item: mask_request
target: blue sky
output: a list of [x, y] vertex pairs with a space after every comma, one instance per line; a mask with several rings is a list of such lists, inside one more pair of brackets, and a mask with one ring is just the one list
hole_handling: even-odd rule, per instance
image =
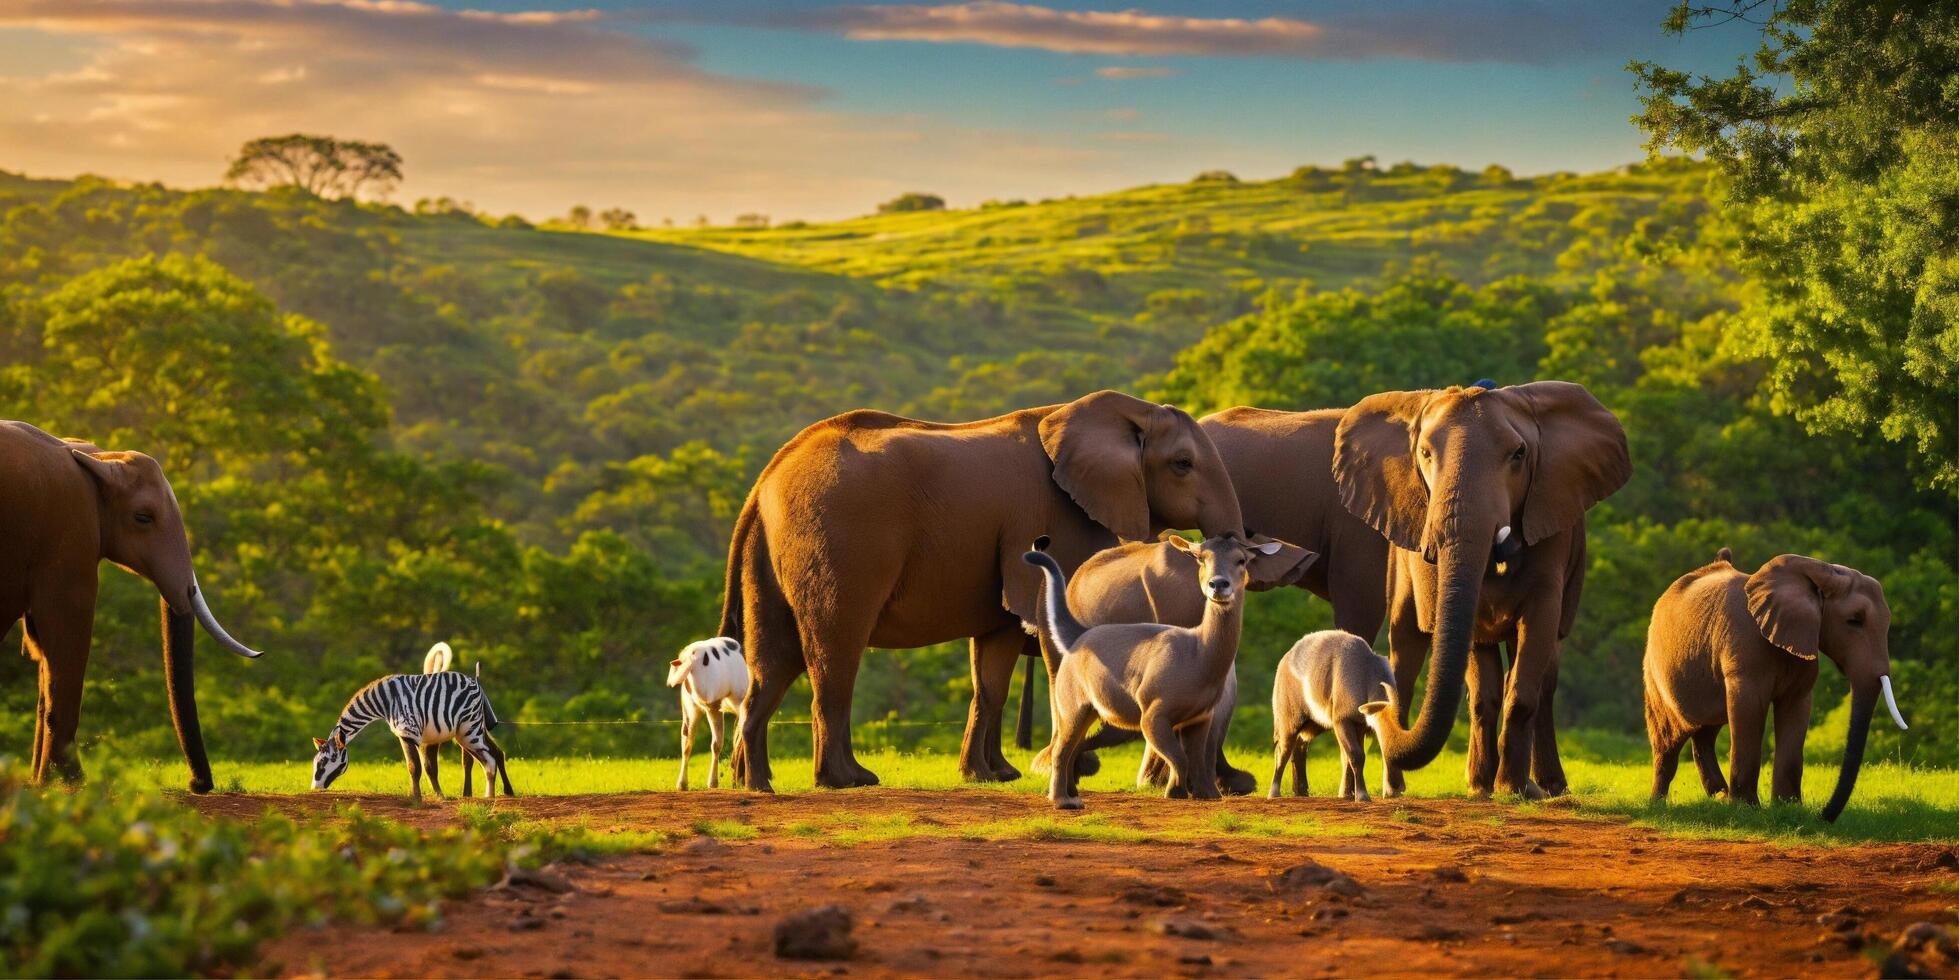
[[409, 178], [398, 198], [443, 194], [540, 218], [576, 203], [628, 206], [647, 220], [758, 211], [784, 220], [854, 215], [905, 189], [941, 192], [957, 205], [992, 197], [1045, 197], [1187, 178], [1199, 169], [1227, 168], [1249, 178], [1363, 154], [1476, 167], [1496, 161], [1521, 172], [1603, 169], [1641, 156], [1628, 60], [1721, 73], [1756, 43], [1746, 24], [1664, 37], [1665, 2], [1382, 2], [1032, 3], [641, 2], [285, 0], [0, 0], [0, 167], [56, 176], [82, 171], [190, 185], [214, 183], [228, 153], [249, 137], [298, 130], [391, 142], [407, 157]]

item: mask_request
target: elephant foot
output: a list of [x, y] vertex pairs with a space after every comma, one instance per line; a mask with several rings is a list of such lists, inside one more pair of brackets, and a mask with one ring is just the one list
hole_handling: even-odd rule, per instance
[[1361, 803], [1367, 803], [1371, 802], [1369, 795], [1363, 790], [1359, 790], [1352, 798], [1354, 802]]
[[874, 773], [857, 766], [855, 770], [838, 773], [819, 771], [816, 778], [816, 786], [828, 789], [844, 789], [875, 786], [879, 784], [879, 779]]
[[1547, 798], [1545, 791], [1533, 782], [1527, 780], [1520, 785], [1512, 787], [1508, 786], [1499, 786], [1499, 790], [1507, 795], [1514, 795], [1526, 801], [1540, 801]]
[[1084, 809], [1083, 801], [1077, 796], [1072, 796], [1061, 799], [1055, 801], [1055, 807], [1060, 810], [1067, 811], [1080, 811]]
[[1385, 799], [1394, 799], [1402, 797], [1405, 791], [1403, 788], [1394, 786], [1384, 787], [1380, 795]]
[[213, 782], [208, 779], [201, 779], [193, 776], [188, 782], [187, 787], [188, 791], [193, 794], [201, 795], [209, 793], [213, 788]]
[[1468, 789], [1468, 794], [1471, 799], [1481, 801], [1489, 801], [1492, 797], [1493, 793], [1491, 787], [1477, 786], [1470, 786]]
[[995, 781], [1004, 782], [1013, 782], [1021, 778], [1021, 772], [1008, 762], [1002, 760], [995, 763], [993, 773]]
[[1546, 797], [1562, 797], [1569, 793], [1568, 785], [1562, 781], [1539, 783], [1540, 788]]
[[1249, 772], [1235, 769], [1220, 772], [1217, 781], [1218, 788], [1223, 795], [1243, 796], [1255, 794], [1259, 786], [1257, 778]]
[[[1011, 782], [1020, 778], [1020, 772], [1009, 764], [1003, 769], [997, 766], [983, 767], [972, 765], [962, 765], [961, 769], [962, 777], [965, 781], [978, 783], [997, 782]], [[873, 785], [877, 777], [872, 776]]]

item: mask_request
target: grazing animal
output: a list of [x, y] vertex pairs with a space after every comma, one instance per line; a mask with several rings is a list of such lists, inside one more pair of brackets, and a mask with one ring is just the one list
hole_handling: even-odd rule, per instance
[[[1085, 625], [1150, 622], [1195, 628], [1201, 621], [1207, 604], [1198, 583], [1199, 567], [1189, 551], [1180, 551], [1167, 541], [1178, 533], [1166, 530], [1158, 541], [1125, 543], [1093, 555], [1068, 579], [1068, 605]], [[1256, 791], [1258, 781], [1255, 775], [1233, 768], [1223, 754], [1230, 718], [1236, 706], [1237, 686], [1235, 669], [1228, 675], [1213, 716], [1210, 747], [1221, 793], [1240, 796]], [[1255, 555], [1249, 568], [1247, 590], [1260, 591], [1293, 584], [1315, 564], [1318, 554], [1280, 541], [1276, 553]], [[1132, 731], [1104, 726], [1084, 742], [1084, 751], [1123, 744], [1139, 736]], [[1168, 781], [1159, 757], [1145, 751], [1138, 786]], [[1051, 747], [1040, 752], [1031, 767], [1035, 773], [1047, 773], [1051, 758]], [[1256, 546], [1276, 540], [1250, 532], [1247, 539]]]
[[[499, 745], [486, 732], [494, 730], [500, 724], [485, 695], [486, 737], [499, 763], [498, 771], [505, 795], [515, 795], [510, 783], [505, 757]], [[450, 670], [454, 657], [451, 647], [445, 642], [436, 642], [424, 657], [423, 674], [434, 674]], [[467, 747], [457, 742], [463, 770], [462, 796], [467, 797], [472, 794], [474, 760]], [[423, 747], [425, 769], [431, 784], [439, 790], [437, 745], [430, 744]], [[482, 665], [480, 659], [475, 666], [475, 675], [480, 686]]]
[[[411, 794], [416, 801], [421, 801], [422, 748], [452, 740], [459, 741], [485, 769], [485, 797], [494, 797], [503, 759], [488, 738], [489, 704], [476, 678], [448, 670], [434, 674], [389, 675], [366, 685], [350, 699], [327, 739], [314, 738], [313, 789], [327, 789], [348, 767], [347, 743], [376, 722], [385, 722], [401, 743], [411, 782]], [[432, 778], [431, 787], [439, 799], [443, 792]]]
[[[1268, 796], [1277, 798], [1288, 761], [1292, 766], [1294, 796], [1307, 796], [1306, 751], [1313, 737], [1332, 729], [1342, 750], [1343, 762], [1340, 797], [1367, 803], [1364, 773], [1366, 732], [1371, 728], [1379, 745], [1381, 712], [1393, 706], [1397, 694], [1387, 659], [1375, 653], [1364, 639], [1337, 629], [1306, 634], [1289, 649], [1278, 665], [1273, 691], [1275, 763]], [[1382, 795], [1394, 797], [1399, 792], [1389, 784], [1384, 766]], [[1387, 701], [1373, 699], [1384, 691]]]
[[877, 776], [858, 762], [850, 746], [850, 702], [866, 647], [905, 649], [969, 637], [975, 686], [959, 768], [969, 781], [1011, 781], [1020, 775], [1001, 753], [1001, 716], [1016, 663], [1039, 645], [1022, 627], [1036, 618], [1040, 577], [1016, 559], [1015, 543], [1050, 534], [1053, 556], [1067, 569], [1120, 539], [1145, 540], [1164, 528], [1201, 528], [1208, 536], [1243, 529], [1237, 499], [1211, 441], [1186, 412], [1105, 390], [1068, 402], [968, 423], [939, 424], [858, 410], [810, 425], [778, 451], [759, 476], [734, 526], [719, 635], [739, 638], [754, 675], [732, 770], [753, 791], [771, 787], [767, 726], [793, 681], [807, 670], [811, 684], [816, 784], [830, 788], [876, 785]]
[[104, 559], [151, 582], [159, 592], [165, 686], [178, 742], [190, 772], [189, 789], [198, 794], [212, 789], [212, 776], [199, 723], [194, 691], [193, 644], [198, 623], [222, 648], [251, 659], [260, 655], [232, 638], [213, 616], [198, 582], [182, 512], [158, 461], [140, 452], [106, 451], [90, 443], [61, 439], [24, 422], [0, 421], [0, 633], [24, 619], [23, 652], [38, 668], [39, 681], [30, 775], [37, 784], [53, 776], [79, 781], [83, 770], [72, 748], [78, 728], [94, 624], [99, 569]]
[[1233, 667], [1242, 624], [1242, 596], [1253, 557], [1278, 553], [1282, 543], [1248, 544], [1235, 534], [1224, 534], [1194, 545], [1179, 536], [1167, 540], [1171, 547], [1190, 553], [1199, 564], [1198, 588], [1208, 602], [1196, 628], [1144, 623], [1085, 626], [1070, 612], [1065, 572], [1045, 551], [1048, 541], [1044, 536], [1022, 558], [1045, 574], [1044, 628], [1049, 642], [1041, 646], [1052, 678], [1051, 707], [1055, 737], [1049, 797], [1060, 809], [1081, 810], [1075, 762], [1090, 725], [1098, 716], [1105, 725], [1141, 731], [1149, 748], [1163, 758], [1171, 774], [1167, 795], [1218, 799], [1214, 761], [1209, 742], [1212, 716]]
[[732, 637], [716, 637], [689, 644], [671, 664], [666, 686], [679, 688], [682, 711], [681, 756], [677, 785], [678, 790], [687, 790], [688, 765], [693, 749], [695, 727], [701, 715], [706, 715], [711, 734], [708, 788], [718, 788], [718, 770], [723, 741], [723, 712], [734, 713], [740, 726], [742, 703], [748, 692], [750, 679], [740, 642]]
[[[1705, 791], [1739, 802], [1757, 804], [1764, 728], [1772, 705], [1775, 730], [1772, 790], [1774, 800], [1800, 801], [1804, 743], [1821, 654], [1832, 660], [1850, 681], [1850, 721], [1836, 787], [1821, 816], [1833, 822], [1847, 803], [1859, 772], [1870, 723], [1880, 696], [1899, 730], [1907, 727], [1897, 707], [1889, 677], [1888, 632], [1891, 616], [1880, 582], [1856, 570], [1797, 555], [1777, 556], [1748, 576], [1733, 567], [1730, 550], [1722, 548], [1714, 561], [1677, 579], [1657, 601], [1650, 622], [1644, 662], [1645, 712], [1654, 761], [1653, 799], [1665, 800], [1684, 743], [1690, 738]], [[1728, 779], [1724, 782], [1714, 755], [1716, 736], [1723, 725], [1732, 725]]]

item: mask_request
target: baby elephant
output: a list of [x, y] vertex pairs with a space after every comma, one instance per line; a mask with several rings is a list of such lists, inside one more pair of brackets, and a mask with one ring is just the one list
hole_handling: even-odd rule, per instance
[[[1730, 550], [1722, 548], [1715, 561], [1676, 580], [1658, 600], [1651, 619], [1644, 661], [1645, 712], [1654, 761], [1653, 798], [1664, 801], [1684, 742], [1693, 739], [1695, 761], [1708, 794], [1756, 805], [1764, 728], [1772, 705], [1775, 717], [1775, 756], [1771, 789], [1776, 800], [1800, 800], [1804, 744], [1819, 653], [1830, 658], [1850, 680], [1851, 713], [1838, 782], [1821, 816], [1833, 822], [1847, 803], [1860, 768], [1870, 722], [1880, 695], [1898, 728], [1907, 728], [1891, 690], [1888, 655], [1889, 609], [1878, 581], [1853, 569], [1797, 555], [1779, 555], [1748, 576], [1733, 568]], [[1713, 756], [1716, 736], [1723, 725], [1732, 725], [1728, 780], [1724, 781]]]
[[[1306, 749], [1312, 738], [1328, 730], [1334, 731], [1342, 751], [1343, 762], [1340, 797], [1365, 802], [1369, 800], [1364, 781], [1365, 733], [1379, 723], [1381, 712], [1392, 707], [1397, 692], [1387, 659], [1375, 653], [1364, 639], [1340, 630], [1310, 633], [1296, 642], [1279, 663], [1273, 691], [1275, 764], [1268, 796], [1277, 799], [1288, 760], [1292, 765], [1294, 795], [1307, 796]], [[1382, 795], [1396, 795], [1388, 785], [1384, 769]], [[1369, 700], [1384, 692], [1389, 700]]]

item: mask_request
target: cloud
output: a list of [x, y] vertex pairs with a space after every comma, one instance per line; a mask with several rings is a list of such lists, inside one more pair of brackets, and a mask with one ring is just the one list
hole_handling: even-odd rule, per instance
[[[691, 47], [629, 33], [593, 11], [464, 12], [401, 0], [0, 0], [0, 166], [52, 176], [88, 172], [186, 185], [214, 184], [235, 148], [250, 138], [299, 131], [389, 142], [405, 156], [408, 177], [399, 198], [442, 194], [540, 218], [576, 203], [626, 205], [648, 220], [768, 209], [779, 218], [857, 215], [899, 191], [921, 186], [962, 199], [1046, 192], [1055, 186], [1133, 181], [1149, 158], [1080, 134], [1033, 134], [976, 128], [941, 119], [843, 112], [826, 108], [821, 88], [729, 76], [701, 68]], [[11, 48], [61, 50], [59, 59], [15, 59]]]
[[1103, 79], [1116, 80], [1150, 79], [1175, 77], [1182, 73], [1178, 69], [1158, 66], [1147, 67], [1139, 66], [1104, 66], [1095, 70], [1095, 75]]
[[854, 40], [953, 43], [1040, 50], [1068, 54], [1131, 57], [1251, 57], [1348, 61], [1399, 59], [1452, 62], [1542, 63], [1608, 50], [1608, 34], [1636, 23], [1649, 33], [1655, 16], [1640, 5], [1569, 5], [1540, 0], [1505, 0], [1471, 6], [1447, 0], [1411, 0], [1399, 4], [1335, 6], [1319, 20], [1277, 15], [1254, 18], [1167, 15], [1140, 10], [1074, 10], [1003, 0], [969, 0], [955, 3], [858, 5], [789, 9], [723, 2], [711, 8], [636, 8], [630, 16], [657, 21], [684, 21], [777, 27], [837, 34]]

